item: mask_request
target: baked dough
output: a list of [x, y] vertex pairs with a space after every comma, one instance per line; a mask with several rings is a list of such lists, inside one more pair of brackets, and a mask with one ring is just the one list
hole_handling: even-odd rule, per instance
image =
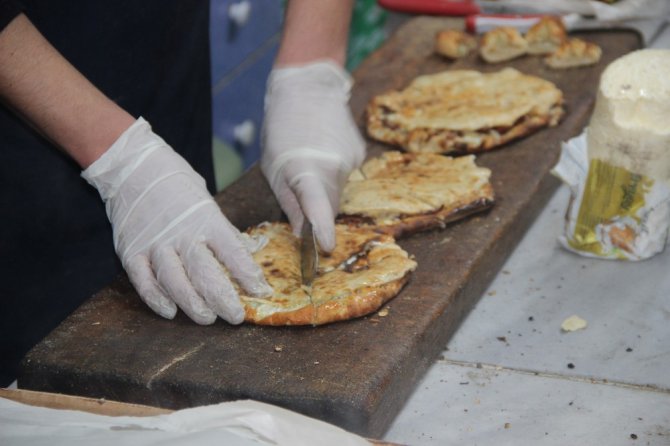
[[490, 169], [476, 166], [473, 154], [456, 158], [429, 153], [404, 153], [396, 151], [390, 151], [367, 161], [357, 170], [351, 174], [342, 194], [339, 220], [352, 224], [368, 226], [392, 235], [396, 238], [419, 231], [442, 227], [448, 223], [488, 208], [494, 204], [494, 193], [489, 181]]
[[567, 35], [565, 27], [563, 23], [559, 18], [551, 16], [544, 16], [526, 32], [525, 38], [528, 43], [528, 54], [535, 55], [539, 55], [550, 54], [557, 50], [562, 43], [567, 39]]
[[550, 67], [554, 69], [564, 69], [568, 68], [592, 65], [598, 63], [601, 57], [602, 51], [599, 45], [576, 38], [571, 38], [565, 42], [553, 53], [545, 59], [545, 63]]
[[528, 45], [525, 39], [516, 28], [510, 27], [499, 27], [485, 33], [482, 38], [480, 49], [480, 55], [486, 62], [495, 63], [506, 61], [519, 57], [527, 53]]
[[557, 125], [563, 113], [563, 94], [553, 83], [538, 77], [524, 74], [512, 68], [506, 68], [495, 73], [483, 73], [473, 70], [452, 70], [418, 77], [404, 90], [385, 93], [373, 98], [367, 108], [367, 131], [371, 137], [413, 152], [430, 152], [446, 154], [459, 154], [479, 152], [497, 147], [509, 141], [526, 135], [542, 127]]
[[416, 262], [398, 246], [390, 235], [381, 234], [369, 228], [358, 228], [340, 224], [336, 225], [336, 248], [330, 256], [320, 255], [317, 275], [310, 287], [303, 286], [301, 281], [299, 247], [300, 241], [292, 232], [288, 223], [270, 223], [265, 222], [246, 231], [250, 236], [266, 240], [266, 245], [253, 255], [254, 259], [262, 268], [266, 279], [275, 292], [267, 299], [253, 297], [245, 294], [243, 289], [237, 287], [245, 309], [245, 321], [261, 325], [319, 325], [359, 317], [373, 312], [399, 293], [416, 267]]
[[477, 48], [477, 40], [474, 36], [458, 30], [447, 29], [439, 32], [436, 34], [435, 43], [435, 52], [450, 59], [456, 59], [464, 57]]

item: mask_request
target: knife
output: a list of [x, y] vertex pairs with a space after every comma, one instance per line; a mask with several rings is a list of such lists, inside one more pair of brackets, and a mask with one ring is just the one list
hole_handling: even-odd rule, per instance
[[301, 232], [301, 243], [300, 247], [302, 284], [310, 287], [316, 275], [318, 266], [318, 253], [313, 228], [311, 223], [306, 217]]

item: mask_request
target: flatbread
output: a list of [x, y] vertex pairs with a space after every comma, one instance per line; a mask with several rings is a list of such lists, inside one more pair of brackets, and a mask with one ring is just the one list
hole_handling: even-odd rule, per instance
[[528, 47], [528, 43], [518, 30], [512, 27], [497, 27], [485, 33], [482, 37], [481, 44], [479, 49], [480, 55], [487, 63], [497, 63], [510, 60], [526, 54]]
[[394, 91], [374, 97], [367, 108], [367, 131], [371, 137], [387, 143], [399, 146], [408, 151], [453, 154], [475, 153], [492, 149], [512, 140], [526, 135], [542, 127], [557, 125], [563, 113], [563, 94], [554, 84], [535, 76], [524, 74], [512, 68], [507, 68], [493, 73], [483, 73], [473, 70], [451, 70], [431, 75], [419, 76], [403, 91]]
[[545, 64], [551, 68], [556, 69], [563, 69], [586, 66], [595, 64], [599, 62], [602, 54], [602, 50], [597, 44], [577, 38], [572, 38], [567, 40], [557, 48], [558, 49], [545, 58]]
[[477, 48], [478, 44], [476, 37], [462, 31], [451, 29], [446, 29], [437, 33], [435, 37], [435, 52], [450, 59], [458, 59], [464, 57]]
[[537, 55], [552, 54], [567, 38], [567, 31], [561, 19], [553, 16], [544, 16], [526, 32], [525, 38], [528, 43], [528, 54]]
[[369, 228], [358, 228], [340, 224], [336, 225], [336, 248], [330, 256], [319, 255], [319, 269], [311, 287], [303, 286], [301, 282], [299, 248], [300, 242], [287, 223], [262, 223], [246, 232], [251, 236], [267, 239], [266, 245], [252, 256], [261, 267], [268, 282], [275, 291], [271, 298], [263, 299], [246, 295], [242, 289], [238, 288], [245, 310], [245, 321], [261, 325], [320, 325], [363, 316], [377, 310], [386, 302], [398, 294], [416, 267], [416, 262], [394, 242], [393, 237], [376, 232]]
[[351, 174], [343, 190], [338, 220], [350, 224], [373, 227], [397, 238], [420, 231], [441, 227], [448, 223], [488, 208], [494, 204], [494, 194], [489, 179], [491, 173], [489, 169], [477, 166], [473, 154], [455, 158], [429, 153], [404, 153], [396, 151], [389, 151], [376, 158], [372, 158]]

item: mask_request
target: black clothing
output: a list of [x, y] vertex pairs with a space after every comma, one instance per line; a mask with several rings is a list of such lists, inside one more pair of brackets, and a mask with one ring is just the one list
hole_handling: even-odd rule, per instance
[[15, 2], [11, 0], [0, 0], [0, 31], [16, 16], [20, 13], [20, 9], [19, 5]]
[[[0, 105], [0, 279], [0, 385], [7, 385], [15, 378], [16, 368], [23, 355], [87, 298], [113, 280], [122, 270], [113, 248], [111, 229], [99, 194], [80, 177], [80, 167], [30, 128], [7, 108]], [[211, 153], [211, 109], [209, 58], [209, 2], [174, 0], [124, 0], [106, 1], [84, 0], [26, 0], [20, 2], [23, 12], [55, 48], [104, 93], [135, 117], [143, 116], [166, 142], [183, 155], [204, 178], [212, 191], [214, 186]], [[0, 25], [9, 23], [17, 11], [15, 2], [0, 0]]]

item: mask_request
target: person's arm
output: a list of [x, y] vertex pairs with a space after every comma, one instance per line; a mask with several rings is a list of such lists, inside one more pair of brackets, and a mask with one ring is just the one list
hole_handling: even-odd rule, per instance
[[262, 271], [252, 258], [253, 243], [228, 222], [207, 190], [204, 179], [191, 166], [157, 135], [143, 118], [136, 119], [104, 95], [59, 54], [22, 13], [12, 20], [0, 33], [0, 100], [20, 115], [38, 131], [64, 150], [84, 168], [82, 176], [97, 189], [104, 201], [113, 230], [115, 248], [130, 279], [141, 298], [156, 312], [165, 318], [174, 318], [178, 307], [197, 323], [210, 325], [219, 316], [231, 323], [243, 322], [245, 314], [237, 291], [227, 273], [252, 295], [260, 297], [272, 293]]
[[355, 124], [348, 105], [352, 80], [344, 68], [347, 50], [349, 28], [354, 0], [289, 0], [287, 8], [283, 35], [274, 68], [269, 77], [266, 96], [261, 167], [281, 206], [291, 223], [294, 233], [298, 234], [306, 217], [312, 224], [320, 247], [329, 252], [335, 247], [335, 230], [334, 221], [339, 208], [340, 193], [350, 172], [361, 164], [365, 156], [365, 144]]
[[44, 38], [24, 14], [20, 14], [0, 32], [0, 98], [22, 116], [49, 139], [64, 150], [84, 168], [100, 157], [135, 120], [133, 117], [104, 95], [62, 57]]
[[276, 61], [276, 66], [303, 64], [323, 59], [329, 59], [344, 67], [346, 57], [349, 29], [353, 7], [355, 0], [289, 0], [286, 11], [284, 28], [279, 52]]

